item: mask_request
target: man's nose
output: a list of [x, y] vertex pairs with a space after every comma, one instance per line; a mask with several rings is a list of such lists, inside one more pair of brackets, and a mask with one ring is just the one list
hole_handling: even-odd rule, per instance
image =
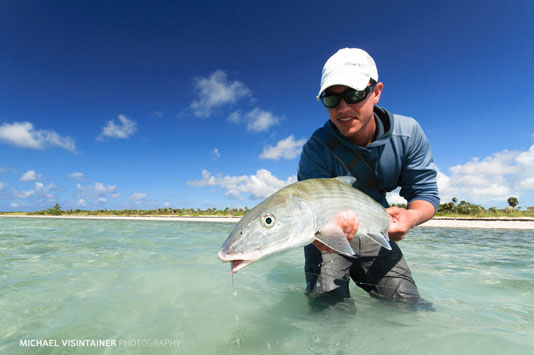
[[351, 109], [350, 105], [346, 103], [344, 98], [341, 98], [337, 107], [339, 111], [344, 111], [350, 109]]

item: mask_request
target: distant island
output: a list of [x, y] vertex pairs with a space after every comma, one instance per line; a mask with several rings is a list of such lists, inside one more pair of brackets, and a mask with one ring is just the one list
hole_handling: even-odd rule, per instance
[[[135, 209], [113, 210], [103, 209], [91, 210], [71, 209], [63, 210], [58, 202], [55, 205], [47, 209], [33, 212], [0, 212], [3, 215], [9, 215], [52, 216], [118, 216], [133, 217], [137, 216], [142, 217], [158, 216], [181, 217], [242, 217], [249, 211], [248, 207], [240, 208], [233, 208], [227, 207], [224, 209], [211, 208], [205, 209], [181, 208], [162, 208], [146, 210], [144, 209]], [[519, 201], [514, 197], [510, 197], [508, 200], [509, 207], [503, 208], [491, 207], [487, 209], [482, 206], [464, 201], [458, 203], [456, 198], [453, 198], [451, 202], [443, 203], [439, 205], [436, 217], [446, 217], [459, 218], [463, 217], [480, 218], [511, 218], [534, 217], [534, 207], [527, 207], [523, 209], [516, 207]], [[394, 206], [405, 207], [407, 206], [399, 203]]]
[[195, 217], [200, 217], [204, 216], [217, 217], [243, 217], [249, 210], [247, 207], [241, 208], [226, 208], [222, 210], [216, 208], [200, 209], [187, 208], [183, 209], [173, 208], [162, 208], [147, 210], [139, 209], [110, 210], [106, 209], [88, 210], [74, 209], [63, 210], [58, 202], [54, 206], [47, 209], [33, 212], [0, 212], [0, 214], [7, 215], [11, 214], [41, 216], [59, 216], [63, 215], [68, 216], [151, 216]]

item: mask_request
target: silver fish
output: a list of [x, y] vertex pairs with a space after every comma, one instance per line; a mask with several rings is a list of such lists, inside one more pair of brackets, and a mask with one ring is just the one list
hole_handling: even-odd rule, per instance
[[[349, 211], [354, 212], [360, 222], [356, 237], [367, 237], [391, 251], [388, 235], [390, 216], [382, 206], [366, 194], [352, 187], [355, 178], [346, 176], [335, 178], [309, 179], [292, 184], [278, 191], [259, 204], [245, 215], [235, 227], [222, 246], [218, 254], [219, 259], [224, 262], [232, 262], [232, 273], [268, 255], [303, 246], [317, 240], [339, 253], [348, 256], [354, 256], [354, 251], [342, 230], [335, 221], [340, 212]], [[356, 243], [358, 238], [354, 238], [351, 243]]]

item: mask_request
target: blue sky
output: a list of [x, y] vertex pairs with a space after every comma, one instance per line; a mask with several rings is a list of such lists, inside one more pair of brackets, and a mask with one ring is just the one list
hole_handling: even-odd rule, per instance
[[[454, 197], [483, 205], [505, 207], [508, 196], [518, 196], [521, 206], [534, 206], [534, 108], [533, 71], [534, 3], [530, 1], [404, 1], [351, 1], [338, 4], [321, 1], [62, 1], [0, 1], [0, 211], [32, 211], [50, 207], [58, 201], [64, 209], [81, 209], [252, 207], [267, 195], [295, 179], [300, 149], [312, 132], [327, 120], [326, 111], [316, 99], [323, 64], [338, 48], [357, 47], [367, 50], [375, 59], [384, 89], [380, 104], [391, 111], [418, 119], [430, 141], [438, 169], [442, 202]], [[391, 202], [400, 202], [397, 193], [389, 196]]]

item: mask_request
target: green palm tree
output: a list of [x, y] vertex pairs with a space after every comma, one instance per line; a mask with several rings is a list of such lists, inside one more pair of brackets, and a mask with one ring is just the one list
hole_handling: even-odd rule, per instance
[[519, 202], [517, 198], [512, 196], [513, 197], [509, 197], [507, 201], [509, 205], [513, 209], [514, 209], [516, 205], [517, 206]]

